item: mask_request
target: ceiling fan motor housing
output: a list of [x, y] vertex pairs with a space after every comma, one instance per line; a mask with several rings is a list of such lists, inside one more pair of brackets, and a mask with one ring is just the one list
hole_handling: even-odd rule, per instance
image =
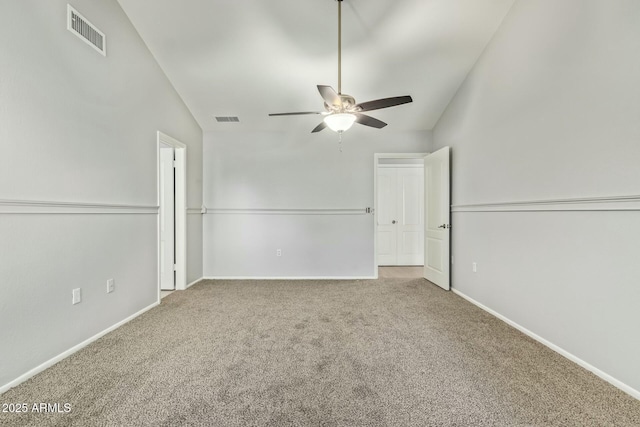
[[340, 99], [341, 101], [341, 105], [330, 105], [325, 102], [324, 105], [326, 110], [330, 112], [335, 112], [354, 111], [354, 107], [356, 106], [356, 102], [353, 96], [343, 94], [339, 94]]

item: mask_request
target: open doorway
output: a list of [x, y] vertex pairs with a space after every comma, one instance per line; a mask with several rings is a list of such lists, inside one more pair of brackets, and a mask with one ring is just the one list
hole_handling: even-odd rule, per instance
[[157, 182], [159, 215], [158, 216], [158, 301], [160, 300], [162, 291], [182, 290], [186, 288], [186, 145], [158, 131], [157, 136]]
[[374, 258], [374, 276], [382, 278], [401, 278], [422, 277], [424, 258], [424, 157], [429, 153], [390, 153], [390, 154], [374, 154]]
[[[450, 242], [451, 237], [450, 210], [450, 147], [445, 146], [432, 153], [388, 154], [374, 154], [374, 199], [375, 203], [374, 218], [374, 277], [379, 278], [379, 253], [383, 252], [384, 238], [380, 233], [380, 223], [394, 225], [401, 221], [409, 222], [404, 219], [389, 215], [385, 218], [385, 213], [380, 211], [378, 200], [380, 189], [378, 171], [380, 164], [405, 162], [409, 159], [422, 159], [424, 184], [423, 189], [423, 202], [420, 207], [423, 235], [423, 277], [432, 283], [446, 290], [451, 289], [451, 273]], [[392, 161], [381, 159], [400, 159]], [[410, 245], [415, 248], [415, 242]]]

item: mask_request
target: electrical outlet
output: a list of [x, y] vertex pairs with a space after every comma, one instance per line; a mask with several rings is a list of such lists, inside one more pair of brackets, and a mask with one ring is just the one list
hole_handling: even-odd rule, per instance
[[110, 279], [108, 280], [107, 281], [107, 293], [109, 293], [114, 292], [115, 288], [114, 279]]
[[72, 304], [77, 304], [81, 302], [81, 288], [77, 288], [72, 290]]
[[477, 272], [477, 264], [478, 263], [474, 262], [472, 264], [472, 270], [474, 273]]
[[282, 257], [282, 251], [281, 249], [277, 249], [276, 252], [276, 256], [280, 257], [281, 255]]

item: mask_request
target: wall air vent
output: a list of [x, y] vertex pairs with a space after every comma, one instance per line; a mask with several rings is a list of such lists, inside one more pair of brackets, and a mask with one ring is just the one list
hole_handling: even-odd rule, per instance
[[67, 29], [76, 35], [104, 56], [106, 56], [106, 39], [105, 35], [80, 14], [69, 4], [67, 6]]
[[217, 122], [239, 122], [239, 118], [236, 116], [217, 116], [215, 117]]

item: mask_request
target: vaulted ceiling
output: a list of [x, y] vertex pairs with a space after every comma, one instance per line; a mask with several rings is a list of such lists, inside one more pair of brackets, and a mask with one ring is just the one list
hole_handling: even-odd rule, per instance
[[[329, 0], [117, 0], [204, 131], [253, 131], [294, 129], [309, 132], [321, 119], [317, 116], [268, 117], [268, 113], [296, 111], [321, 111], [323, 104], [316, 88], [318, 84], [330, 85], [337, 89], [337, 1]], [[389, 123], [389, 130], [429, 130], [433, 127], [507, 13], [514, 0], [343, 0], [342, 90], [360, 102], [392, 96], [412, 95], [413, 103], [374, 112], [370, 114]], [[214, 116], [239, 116], [240, 124], [217, 123]]]

